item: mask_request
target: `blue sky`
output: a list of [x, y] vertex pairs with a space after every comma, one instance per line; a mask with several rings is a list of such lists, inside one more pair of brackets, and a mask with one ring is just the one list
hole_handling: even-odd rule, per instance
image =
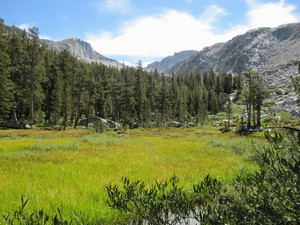
[[14, 25], [25, 29], [31, 26], [35, 26], [39, 28], [41, 38], [46, 38], [54, 40], [59, 40], [76, 37], [91, 43], [94, 49], [105, 56], [133, 64], [140, 60], [146, 64], [177, 52], [190, 49], [199, 50], [214, 43], [226, 41], [239, 34], [244, 33], [248, 30], [260, 27], [275, 27], [282, 24], [300, 22], [300, 0], [192, 0], [72, 0], [1, 0], [0, 17], [9, 25]]

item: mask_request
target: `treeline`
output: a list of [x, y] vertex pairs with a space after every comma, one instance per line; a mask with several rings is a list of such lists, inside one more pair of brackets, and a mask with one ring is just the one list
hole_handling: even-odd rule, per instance
[[141, 61], [134, 67], [115, 68], [96, 63], [87, 63], [78, 59], [66, 50], [59, 52], [51, 51], [40, 44], [38, 28], [31, 28], [26, 32], [6, 34], [2, 20], [0, 27], [0, 77], [1, 81], [0, 88], [0, 120], [10, 120], [26, 122], [30, 124], [59, 125], [64, 127], [71, 126], [76, 127], [80, 119], [95, 116], [111, 119], [131, 126], [135, 123], [145, 127], [161, 126], [170, 121], [174, 120], [182, 122], [186, 121], [201, 122], [205, 121], [209, 113], [215, 114], [219, 112], [228, 110], [229, 95], [236, 90], [241, 94], [242, 86], [240, 76], [234, 77], [227, 73], [216, 74], [212, 71], [182, 76], [167, 76], [156, 72], [150, 73], [143, 70]]

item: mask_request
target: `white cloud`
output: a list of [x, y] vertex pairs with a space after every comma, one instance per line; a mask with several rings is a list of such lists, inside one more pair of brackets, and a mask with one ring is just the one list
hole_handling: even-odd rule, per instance
[[104, 0], [98, 4], [98, 9], [101, 11], [110, 12], [127, 13], [131, 10], [132, 6], [129, 1], [130, 0]]
[[251, 0], [250, 5], [249, 3], [250, 9], [248, 13], [249, 22], [248, 23], [249, 27], [253, 28], [260, 27], [275, 27], [282, 24], [291, 23], [297, 22], [297, 15], [292, 14], [296, 8], [295, 6], [290, 4], [286, 4], [284, 0], [281, 0], [275, 3], [273, 2], [262, 4], [258, 3], [255, 1]]
[[175, 51], [179, 51], [187, 49], [200, 49], [207, 45], [210, 45], [217, 41], [216, 37], [213, 35], [212, 28], [208, 22], [194, 17], [186, 13], [173, 10], [168, 10], [161, 14], [157, 15], [140, 17], [136, 20], [130, 22], [124, 23], [122, 27], [117, 34], [105, 32], [98, 35], [90, 34], [87, 37], [87, 41], [91, 43], [96, 50], [105, 55], [118, 55], [141, 56], [145, 56], [162, 57], [174, 53]]
[[29, 31], [28, 30], [29, 28], [34, 26], [30, 25], [31, 24], [21, 24], [17, 26], [19, 28], [23, 30]]
[[39, 35], [40, 40], [41, 39], [45, 39], [49, 40], [56, 41], [56, 40], [47, 35], [43, 34]]
[[297, 10], [296, 6], [291, 4], [287, 4], [285, 0], [279, 0], [276, 2], [261, 3], [256, 0], [245, 0], [248, 6], [248, 11], [246, 15], [246, 22], [242, 24], [238, 24], [228, 30], [223, 32], [223, 37], [225, 41], [237, 35], [242, 34], [251, 29], [262, 27], [271, 27], [271, 28], [279, 26], [283, 24], [291, 23], [295, 23], [300, 21], [300, 15], [295, 14], [296, 8]]
[[222, 41], [226, 41], [235, 36], [243, 33], [250, 29], [261, 27], [275, 27], [287, 23], [298, 22], [299, 18], [294, 14], [296, 7], [281, 0], [275, 3], [260, 3], [255, 0], [245, 0], [249, 9], [246, 15], [246, 23], [240, 24], [235, 22], [236, 25], [227, 30], [216, 33], [214, 29], [215, 23], [228, 13], [224, 10], [216, 5], [212, 5], [198, 17], [193, 16], [185, 12], [181, 12], [174, 10], [167, 10], [160, 14], [140, 17], [135, 20], [124, 23], [117, 33], [105, 32], [98, 34], [88, 34], [86, 40], [92, 45], [95, 50], [107, 56], [130, 56], [130, 58], [136, 57], [136, 61], [144, 58], [148, 60], [152, 57], [155, 58], [167, 56], [179, 51], [193, 49], [200, 50], [204, 47]]
[[201, 16], [200, 18], [206, 23], [208, 24], [212, 24], [216, 22], [222, 17], [226, 15], [227, 15], [226, 11], [222, 8], [216, 5], [212, 5], [208, 7]]

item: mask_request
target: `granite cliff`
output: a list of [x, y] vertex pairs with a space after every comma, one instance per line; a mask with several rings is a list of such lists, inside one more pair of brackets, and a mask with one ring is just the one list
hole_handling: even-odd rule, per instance
[[185, 50], [187, 51], [182, 51], [174, 54], [173, 56], [169, 56], [164, 58], [159, 62], [157, 61], [152, 63], [147, 66], [146, 70], [150, 72], [155, 70], [156, 68], [159, 72], [163, 73], [167, 72], [169, 70], [179, 62], [180, 62], [189, 58], [194, 55], [197, 51], [195, 50]]
[[40, 42], [50, 49], [56, 51], [58, 51], [67, 50], [73, 54], [78, 58], [83, 60], [87, 62], [94, 62], [101, 63], [108, 66], [117, 67], [122, 67], [122, 64], [115, 60], [106, 57], [100, 54], [94, 50], [90, 44], [77, 38], [69, 38], [71, 39], [66, 39], [61, 41], [57, 41], [57, 42], [45, 39], [41, 39]]
[[300, 23], [296, 24], [289, 24], [280, 26], [276, 28], [262, 28], [251, 30], [242, 35], [237, 36], [225, 43], [220, 43], [207, 47], [185, 60], [179, 62], [166, 72], [170, 74], [187, 74], [191, 72], [203, 72], [212, 69], [216, 72], [226, 72], [234, 74], [239, 74], [250, 67], [262, 77], [266, 88], [276, 90], [270, 94], [270, 99], [276, 102], [274, 110], [284, 109], [289, 112], [295, 115], [299, 115], [299, 106], [296, 95], [291, 84], [291, 76], [298, 76], [298, 66], [297, 62], [300, 61]]

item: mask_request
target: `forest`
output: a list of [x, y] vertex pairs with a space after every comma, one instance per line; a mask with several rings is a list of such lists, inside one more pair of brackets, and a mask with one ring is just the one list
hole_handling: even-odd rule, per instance
[[[149, 73], [144, 70], [141, 61], [137, 62], [137, 67], [124, 66], [120, 68], [109, 67], [98, 63], [88, 63], [78, 59], [66, 50], [59, 52], [51, 51], [40, 44], [38, 28], [34, 27], [22, 32], [5, 32], [4, 25], [2, 20], [0, 29], [1, 61], [0, 75], [2, 81], [0, 95], [0, 120], [17, 121], [22, 124], [51, 126], [58, 125], [64, 129], [68, 127], [76, 128], [80, 119], [87, 118], [87, 125], [90, 117], [95, 116], [116, 121], [123, 125], [145, 127], [162, 127], [171, 121], [204, 123], [209, 114], [216, 114], [221, 111], [231, 113], [231, 100], [236, 101], [243, 97], [250, 118], [256, 111], [259, 118], [263, 96], [261, 82], [256, 74], [250, 70], [238, 76], [226, 73], [217, 74], [211, 70], [204, 73], [193, 73], [186, 75], [167, 75], [161, 74], [156, 71]], [[231, 99], [230, 95], [235, 92], [235, 99]], [[250, 119], [247, 125], [251, 125]]]
[[[7, 32], [4, 21], [0, 21], [0, 124], [9, 121], [23, 126], [27, 124], [38, 128], [29, 130], [18, 129], [0, 129], [0, 181], [0, 210], [1, 222], [12, 225], [17, 224], [151, 224], [155, 225], [198, 224], [299, 224], [299, 188], [300, 156], [299, 151], [300, 135], [298, 127], [286, 132], [275, 120], [273, 130], [253, 133], [250, 137], [231, 132], [221, 133], [218, 126], [200, 126], [189, 128], [165, 128], [170, 122], [206, 124], [209, 117], [222, 112], [230, 121], [233, 117], [233, 109], [237, 104], [247, 116], [241, 120], [247, 129], [269, 125], [261, 123], [263, 101], [267, 93], [258, 74], [249, 68], [241, 74], [216, 73], [212, 70], [201, 73], [170, 75], [145, 71], [140, 60], [134, 68], [124, 65], [120, 68], [109, 67], [102, 64], [83, 62], [67, 51], [55, 52], [40, 44], [38, 28], [34, 27], [27, 31]], [[76, 129], [84, 118], [87, 126], [94, 116], [116, 121], [126, 128], [140, 127], [140, 129], [109, 130], [103, 133], [90, 129]], [[291, 79], [299, 95], [299, 77]]]

